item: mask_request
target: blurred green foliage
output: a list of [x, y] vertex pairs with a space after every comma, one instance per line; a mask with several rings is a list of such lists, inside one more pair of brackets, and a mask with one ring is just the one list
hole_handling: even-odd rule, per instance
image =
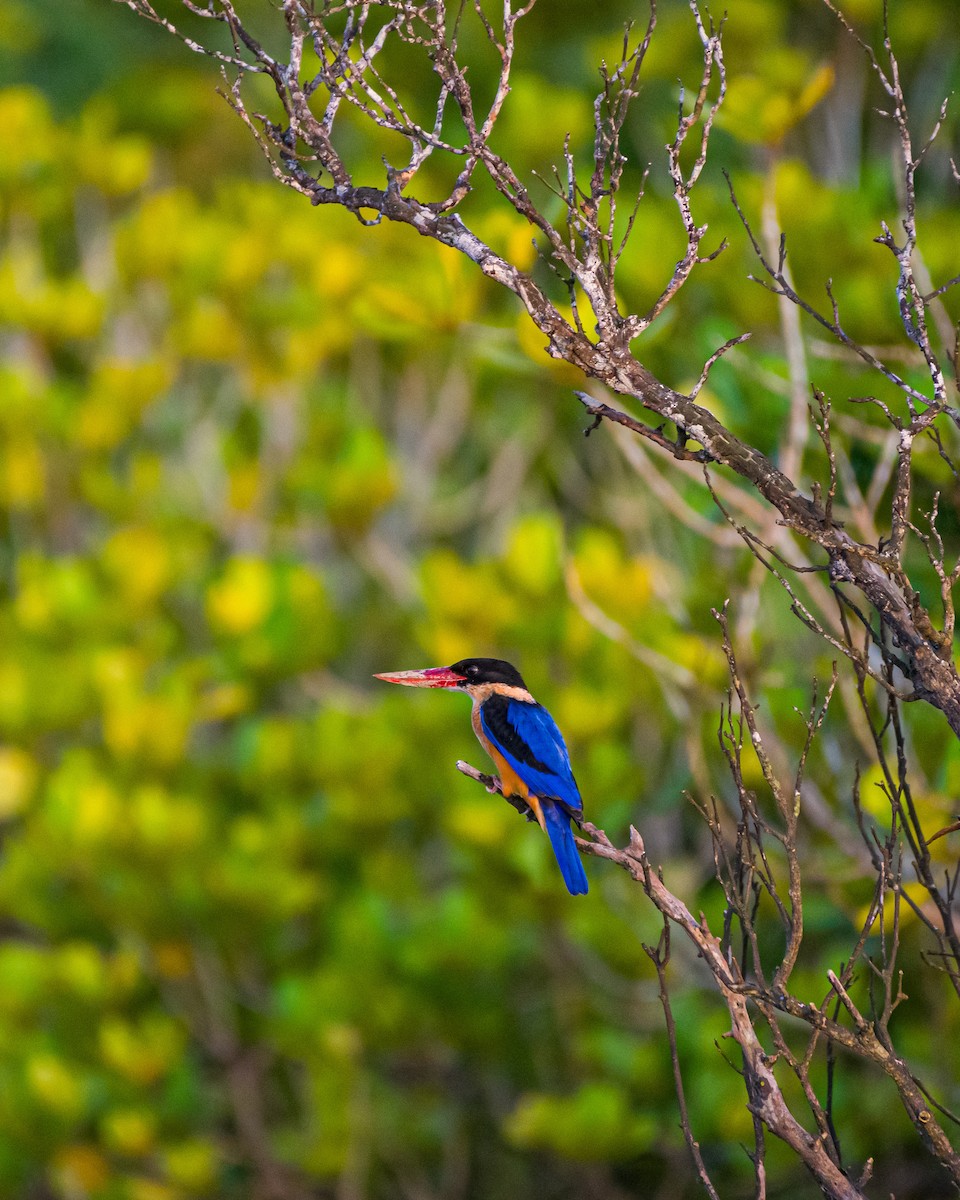
[[[714, 732], [727, 678], [709, 608], [760, 591], [760, 607], [739, 648], [766, 718], [788, 754], [800, 745], [813, 674], [829, 675], [829, 657], [740, 548], [712, 544], [659, 506], [607, 430], [584, 441], [573, 372], [549, 360], [529, 323], [466, 262], [402, 229], [368, 229], [278, 188], [214, 88], [216, 73], [117, 6], [2, 0], [0, 123], [0, 768], [0, 1194], [155, 1200], [276, 1194], [345, 1196], [537, 1197], [697, 1195], [680, 1134], [655, 976], [641, 945], [660, 929], [636, 885], [590, 859], [591, 896], [571, 903], [537, 831], [453, 770], [460, 756], [482, 764], [462, 701], [377, 687], [370, 673], [492, 653], [514, 659], [565, 730], [591, 819], [619, 839], [637, 822], [676, 889], [717, 921], [721, 910], [705, 831], [682, 794], [728, 793]], [[717, 367], [707, 402], [767, 451], [776, 449], [788, 404], [775, 305], [743, 280], [751, 265], [718, 171], [728, 166], [749, 212], [773, 194], [800, 283], [816, 290], [831, 275], [852, 331], [875, 343], [899, 336], [891, 264], [869, 238], [896, 211], [877, 124], [848, 118], [849, 153], [828, 159], [815, 137], [838, 70], [858, 72], [817, 4], [735, 2], [727, 26], [731, 92], [698, 215], [734, 247], [694, 279], [639, 352], [672, 385], [692, 381], [721, 340], [753, 328], [750, 354]], [[544, 3], [535, 10], [503, 136], [505, 154], [528, 172], [556, 155], [565, 131], [586, 139], [597, 58], [615, 49], [627, 7]], [[681, 241], [660, 165], [680, 78], [699, 78], [689, 13], [665, 4], [634, 139], [637, 161], [655, 164], [622, 285], [628, 305], [649, 304], [670, 274]], [[716, 1049], [723, 1017], [683, 946], [669, 969], [694, 1128], [725, 1195], [748, 1194], [749, 1165], [737, 1145], [751, 1136], [738, 1077]], [[845, 953], [869, 889], [835, 840], [811, 825], [810, 928], [801, 965], [813, 992]], [[877, 1156], [877, 1178], [900, 1179], [916, 1149], [893, 1095], [849, 1065], [839, 1072], [837, 1118], [851, 1159]], [[953, 4], [919, 0], [891, 12], [922, 118], [957, 78], [957, 47], [931, 45]], [[925, 1078], [955, 1105], [957, 1024], [932, 980], [912, 992], [901, 1021]], [[811, 760], [820, 803], [855, 836], [848, 797], [859, 745], [839, 704]], [[910, 712], [923, 753], [914, 793], [935, 819], [953, 810], [960, 755], [939, 719]], [[942, 155], [932, 154], [922, 217], [928, 266], [937, 280], [954, 273], [958, 218]], [[480, 235], [532, 263], [530, 232], [480, 193], [467, 214]], [[817, 385], [844, 394], [869, 386], [841, 363], [819, 361]], [[796, 1165], [771, 1146], [772, 1188], [800, 1195]], [[724, 524], [694, 480], [683, 495], [715, 532]], [[877, 2], [845, 5], [876, 36]], [[933, 450], [922, 460], [929, 492], [944, 482]], [[902, 1196], [939, 1194], [921, 1172]], [[904, 936], [914, 958], [925, 944], [914, 922]], [[864, 472], [880, 451], [867, 439], [858, 446]]]

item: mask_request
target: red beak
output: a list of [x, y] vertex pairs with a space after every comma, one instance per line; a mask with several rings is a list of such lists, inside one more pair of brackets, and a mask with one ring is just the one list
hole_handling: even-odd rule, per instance
[[457, 673], [446, 667], [438, 667], [418, 670], [377, 674], [374, 677], [391, 683], [414, 687], [453, 688], [466, 681], [466, 677]]

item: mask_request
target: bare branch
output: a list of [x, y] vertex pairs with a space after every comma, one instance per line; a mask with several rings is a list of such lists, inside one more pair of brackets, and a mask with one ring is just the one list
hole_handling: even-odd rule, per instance
[[644, 944], [644, 950], [656, 969], [659, 986], [659, 994], [667, 1032], [674, 1078], [684, 1138], [694, 1163], [699, 1179], [711, 1200], [721, 1200], [708, 1174], [699, 1145], [694, 1136], [687, 1107], [680, 1063], [675, 1022], [670, 1002], [666, 978], [666, 968], [670, 959], [670, 935], [671, 927], [668, 919], [664, 916], [660, 940], [655, 948]]

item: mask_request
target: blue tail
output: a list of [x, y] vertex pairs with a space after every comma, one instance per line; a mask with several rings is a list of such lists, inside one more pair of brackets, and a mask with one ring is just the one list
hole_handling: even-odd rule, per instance
[[571, 818], [568, 812], [557, 803], [547, 799], [541, 799], [541, 805], [548, 834], [559, 866], [568, 890], [573, 895], [586, 894], [588, 890], [587, 880], [571, 827]]

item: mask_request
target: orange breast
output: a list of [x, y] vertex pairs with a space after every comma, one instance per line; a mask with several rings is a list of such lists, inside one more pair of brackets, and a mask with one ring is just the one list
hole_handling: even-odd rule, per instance
[[545, 825], [541, 806], [538, 798], [530, 792], [526, 785], [487, 737], [483, 730], [478, 705], [472, 711], [472, 723], [475, 734], [483, 747], [493, 761], [498, 771], [504, 795], [520, 797], [528, 802], [540, 826], [545, 829]]

